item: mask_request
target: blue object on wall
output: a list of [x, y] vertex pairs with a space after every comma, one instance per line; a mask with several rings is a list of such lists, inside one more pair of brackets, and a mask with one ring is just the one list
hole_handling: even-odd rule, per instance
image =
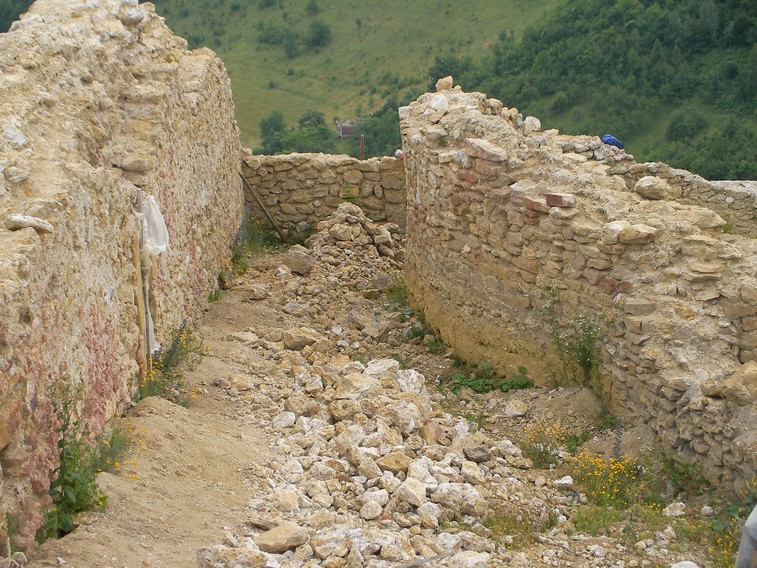
[[604, 134], [600, 139], [606, 144], [611, 145], [616, 147], [622, 149], [624, 148], [623, 144], [616, 138], [610, 134]]

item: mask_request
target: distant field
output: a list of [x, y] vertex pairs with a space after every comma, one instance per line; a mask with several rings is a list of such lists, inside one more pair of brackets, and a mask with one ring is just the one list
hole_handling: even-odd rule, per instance
[[[336, 116], [344, 120], [378, 109], [389, 97], [425, 91], [429, 84], [428, 71], [436, 56], [452, 50], [478, 58], [501, 33], [513, 34], [516, 38], [558, 0], [428, 0], [384, 0], [377, 2], [354, 0], [283, 0], [265, 8], [266, 0], [155, 0], [157, 9], [175, 33], [188, 39], [192, 47], [206, 45], [215, 50], [225, 63], [231, 80], [243, 143], [253, 147], [259, 139], [259, 120], [274, 111], [281, 111], [290, 125], [308, 109], [322, 112], [330, 124]], [[299, 55], [288, 58], [283, 45], [264, 45], [259, 42], [258, 25], [283, 24], [301, 36], [306, 36], [312, 21], [324, 22], [331, 30], [332, 40], [319, 51], [299, 44]]]

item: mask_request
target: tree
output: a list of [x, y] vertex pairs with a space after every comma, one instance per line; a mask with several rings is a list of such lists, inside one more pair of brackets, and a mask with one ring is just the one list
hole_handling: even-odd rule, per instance
[[305, 43], [312, 48], [318, 48], [326, 46], [331, 41], [332, 33], [330, 27], [321, 20], [316, 20], [311, 22], [308, 34], [307, 34]]
[[274, 154], [283, 150], [282, 136], [285, 131], [284, 115], [279, 111], [274, 111], [260, 121], [261, 139], [261, 147], [255, 150], [256, 153], [267, 154]]

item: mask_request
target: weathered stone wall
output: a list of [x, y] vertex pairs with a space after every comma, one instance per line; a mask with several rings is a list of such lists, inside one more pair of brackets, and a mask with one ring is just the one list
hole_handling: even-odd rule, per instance
[[[406, 191], [404, 185], [404, 173], [402, 161], [393, 157], [373, 158], [363, 161], [344, 155], [304, 154], [305, 153], [272, 156], [254, 155], [247, 151], [243, 153], [243, 174], [261, 199], [276, 223], [290, 232], [301, 232], [308, 226], [312, 227], [335, 211], [341, 201], [349, 200], [360, 206], [369, 217], [375, 220], [390, 221], [404, 228]], [[251, 194], [246, 196], [248, 206], [258, 220], [265, 222], [259, 207]]]
[[578, 154], [592, 160], [600, 160], [611, 166], [608, 174], [622, 177], [626, 183], [626, 191], [636, 192], [639, 180], [650, 176], [656, 179], [653, 191], [646, 191], [644, 196], [649, 199], [664, 199], [689, 205], [704, 206], [714, 211], [726, 220], [725, 231], [757, 238], [757, 181], [709, 181], [696, 174], [680, 169], [673, 168], [666, 164], [657, 162], [637, 163], [631, 160], [620, 160], [616, 162], [610, 157], [611, 147], [604, 145], [597, 136], [558, 136], [553, 139], [564, 153]]
[[[199, 314], [226, 259], [242, 214], [243, 200], [239, 175], [239, 144], [229, 83], [222, 63], [209, 50], [187, 51], [186, 41], [174, 36], [149, 4], [137, 4], [137, 0], [38, 0], [8, 34], [0, 34], [0, 223], [0, 511], [10, 513], [21, 546], [30, 543], [40, 522], [53, 469], [57, 466], [54, 400], [71, 396], [92, 436], [134, 394], [140, 352], [145, 353], [140, 328], [137, 187], [156, 199], [166, 219], [171, 250], [156, 259], [150, 277], [152, 313], [159, 339], [167, 342], [181, 321]], [[35, 217], [14, 223], [15, 214]]]
[[[629, 422], [649, 424], [660, 438], [688, 458], [703, 463], [708, 479], [735, 487], [753, 474], [757, 461], [757, 295], [757, 240], [722, 232], [726, 222], [712, 210], [671, 201], [678, 191], [665, 169], [636, 164], [630, 156], [593, 138], [576, 137], [571, 141], [554, 131], [539, 132], [539, 122], [478, 93], [466, 94], [457, 89], [428, 94], [400, 110], [408, 194], [406, 276], [413, 306], [420, 308], [448, 345], [468, 360], [491, 361], [502, 372], [512, 372], [517, 365], [526, 365], [536, 378], [559, 374], [543, 312], [544, 292], [552, 287], [557, 295], [556, 309], [563, 322], [578, 314], [602, 326], [599, 354], [600, 378], [609, 404]], [[640, 176], [629, 189], [629, 173]]]

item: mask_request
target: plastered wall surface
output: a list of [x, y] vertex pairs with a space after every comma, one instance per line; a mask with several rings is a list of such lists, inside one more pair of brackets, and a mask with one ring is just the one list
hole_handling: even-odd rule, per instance
[[[557, 314], [563, 323], [580, 316], [601, 327], [598, 350], [600, 385], [611, 408], [629, 423], [648, 424], [663, 442], [681, 452], [684, 459], [701, 462], [710, 481], [737, 487], [752, 476], [757, 464], [757, 264], [757, 241], [728, 230], [725, 219], [709, 207], [679, 203], [686, 176], [696, 185], [699, 179], [661, 165], [637, 164], [632, 157], [594, 137], [565, 137], [554, 131], [540, 132], [540, 122], [485, 96], [452, 88], [451, 79], [400, 111], [408, 199], [405, 271], [412, 302], [459, 355], [475, 361], [490, 361], [502, 372], [513, 372], [518, 365], [526, 365], [533, 376], [559, 377], [561, 368], [549, 335], [551, 329], [544, 312], [551, 289]], [[754, 209], [754, 195], [740, 197], [736, 225], [747, 223]]]
[[129, 1], [38, 0], [8, 34], [0, 34], [0, 223], [0, 511], [10, 513], [19, 541], [29, 544], [41, 522], [52, 472], [57, 465], [57, 421], [53, 403], [70, 397], [92, 435], [99, 433], [105, 420], [132, 398], [145, 348], [141, 328], [139, 234], [136, 214], [138, 190], [155, 198], [164, 217], [170, 238], [170, 250], [156, 258], [145, 276], [151, 288], [150, 302], [158, 339], [166, 344], [181, 321], [198, 315], [227, 257], [242, 215], [243, 199], [239, 174], [239, 144], [229, 83], [222, 62], [209, 50], [188, 51], [185, 40], [175, 37], [150, 5]]

